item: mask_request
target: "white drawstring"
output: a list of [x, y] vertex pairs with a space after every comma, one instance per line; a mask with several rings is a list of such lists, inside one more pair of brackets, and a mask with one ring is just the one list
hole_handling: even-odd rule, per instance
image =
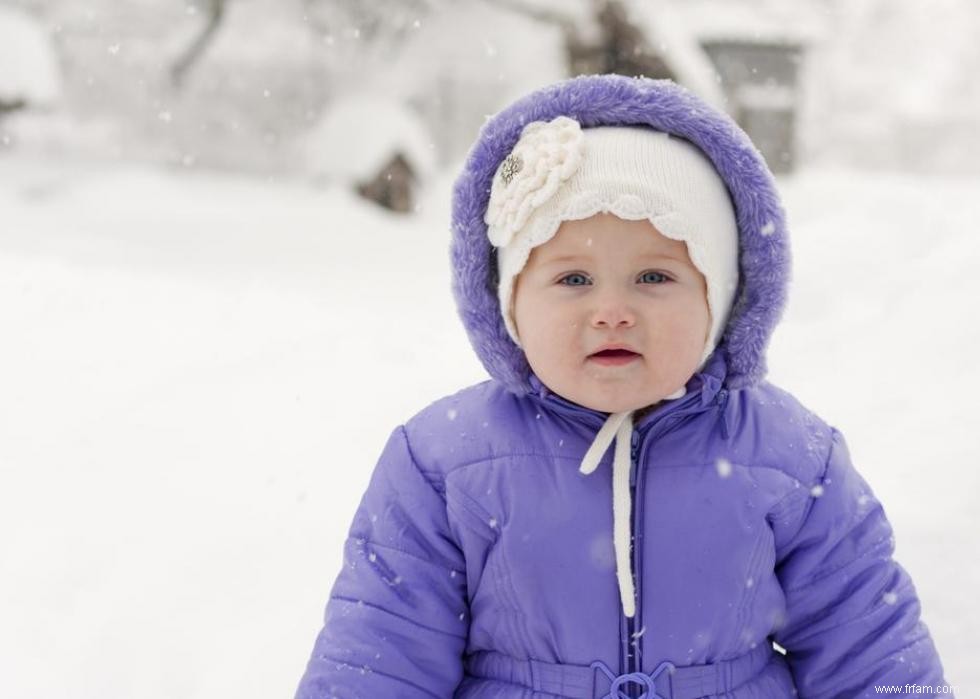
[[[630, 526], [632, 502], [629, 484], [631, 461], [631, 446], [634, 410], [610, 414], [598, 432], [581, 463], [580, 472], [587, 475], [593, 473], [615, 437], [616, 442], [612, 470], [613, 486], [614, 542], [617, 570], [617, 577], [624, 616], [633, 617], [635, 613], [635, 594], [631, 566], [631, 555]], [[674, 400], [685, 396], [687, 387], [683, 386], [670, 395], [666, 396], [664, 400]]]
[[624, 614], [628, 617], [633, 617], [635, 613], [634, 591], [631, 567], [630, 538], [631, 498], [629, 488], [631, 457], [630, 451], [633, 426], [632, 419], [632, 411], [611, 414], [601, 428], [582, 461], [580, 472], [587, 475], [594, 472], [612, 440], [616, 439], [613, 463], [613, 493], [614, 539], [619, 589]]

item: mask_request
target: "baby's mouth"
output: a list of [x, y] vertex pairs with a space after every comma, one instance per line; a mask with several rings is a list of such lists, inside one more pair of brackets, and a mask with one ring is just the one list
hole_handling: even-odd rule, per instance
[[606, 357], [625, 356], [638, 356], [637, 353], [623, 349], [612, 349], [608, 350], [603, 350], [590, 355], [591, 357], [608, 356]]
[[602, 365], [620, 365], [629, 363], [639, 358], [640, 354], [624, 349], [611, 349], [599, 351], [593, 354], [589, 355], [588, 359]]

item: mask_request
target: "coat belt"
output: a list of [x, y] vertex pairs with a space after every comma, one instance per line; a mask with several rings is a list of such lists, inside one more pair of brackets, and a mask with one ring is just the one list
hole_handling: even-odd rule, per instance
[[493, 651], [479, 651], [466, 657], [465, 666], [467, 675], [517, 684], [534, 691], [570, 699], [620, 699], [629, 695], [624, 694], [628, 684], [635, 683], [644, 691], [643, 699], [694, 699], [724, 694], [731, 691], [754, 677], [768, 664], [775, 652], [769, 643], [762, 643], [753, 650], [739, 657], [703, 665], [675, 666], [668, 662], [661, 663], [651, 674], [636, 673], [614, 676], [600, 660], [590, 665], [560, 664], [534, 660], [523, 660]]

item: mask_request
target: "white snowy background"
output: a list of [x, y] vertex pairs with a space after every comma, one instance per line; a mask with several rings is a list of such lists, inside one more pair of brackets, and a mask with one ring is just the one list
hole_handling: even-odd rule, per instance
[[[292, 696], [311, 650], [353, 513], [389, 431], [436, 398], [486, 378], [458, 320], [449, 289], [448, 230], [450, 187], [478, 123], [447, 137], [413, 214], [395, 215], [311, 176], [298, 140], [215, 130], [210, 151], [195, 134], [207, 110], [207, 91], [197, 84], [178, 96], [156, 82], [121, 84], [123, 59], [151, 76], [155, 58], [136, 9], [175, 23], [165, 54], [182, 45], [198, 5], [134, 0], [126, 10], [107, 3], [0, 2], [0, 94], [10, 84], [2, 12], [28, 10], [55, 40], [64, 86], [38, 60], [33, 82], [62, 98], [56, 106], [0, 120], [0, 620], [0, 696], [18, 699], [136, 699]], [[789, 307], [769, 349], [770, 378], [845, 433], [854, 461], [882, 501], [895, 529], [898, 560], [911, 572], [950, 681], [961, 698], [977, 694], [980, 567], [976, 495], [980, 490], [978, 328], [974, 315], [980, 293], [980, 152], [973, 131], [980, 120], [980, 11], [971, 0], [815, 2], [780, 2], [778, 6], [824, 17], [826, 33], [811, 62], [802, 114], [804, 157], [798, 172], [778, 178], [792, 228], [794, 271]], [[411, 61], [371, 73], [379, 85], [409, 101], [446, 87], [421, 67], [463, 34], [478, 53], [458, 58], [455, 78], [499, 86], [495, 102], [561, 75], [555, 51], [529, 40], [548, 32], [475, 3], [468, 14], [419, 22], [425, 45]], [[317, 67], [322, 49], [296, 41], [285, 4], [251, 0], [201, 64], [243, 65], [241, 94], [254, 93], [254, 103], [225, 101], [221, 115], [269, 104], [262, 66]], [[290, 96], [299, 113], [268, 111], [268, 124], [315, 122], [316, 80]], [[322, 76], [328, 85], [345, 84], [338, 60]], [[710, 13], [713, 3], [701, 1], [680, 10]], [[373, 139], [368, 122], [357, 139]]]

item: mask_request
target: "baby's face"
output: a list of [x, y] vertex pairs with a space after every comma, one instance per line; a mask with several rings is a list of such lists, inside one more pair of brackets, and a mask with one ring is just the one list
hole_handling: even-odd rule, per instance
[[[514, 282], [514, 321], [529, 364], [539, 379], [554, 392], [585, 407], [612, 413], [652, 406], [685, 385], [699, 365], [710, 327], [705, 278], [690, 260], [685, 242], [667, 239], [647, 220], [627, 221], [603, 212], [589, 219], [564, 222], [551, 240], [533, 249], [527, 264]], [[620, 364], [590, 356], [608, 344], [623, 344], [640, 355]]]

